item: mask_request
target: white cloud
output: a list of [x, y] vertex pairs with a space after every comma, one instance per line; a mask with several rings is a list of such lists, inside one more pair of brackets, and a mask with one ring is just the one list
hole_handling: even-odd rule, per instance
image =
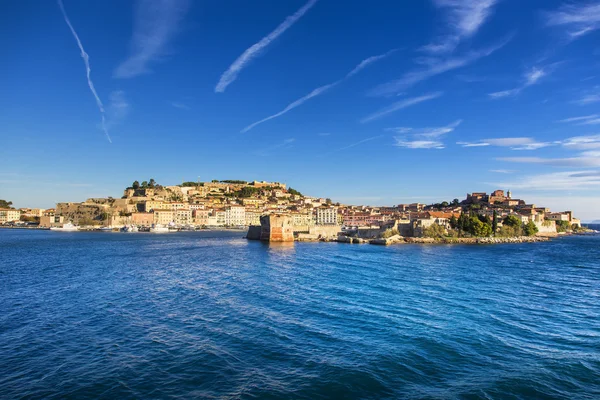
[[134, 15], [134, 29], [129, 57], [115, 69], [114, 76], [118, 78], [130, 78], [150, 72], [148, 64], [159, 60], [167, 54], [169, 43], [179, 30], [179, 26], [189, 8], [191, 2], [187, 0], [137, 0]]
[[574, 101], [574, 103], [578, 104], [579, 105], [588, 105], [593, 103], [600, 102], [600, 94], [590, 94], [582, 96], [580, 99]]
[[494, 184], [501, 187], [509, 187], [513, 189], [542, 190], [587, 190], [600, 189], [600, 171], [588, 170], [573, 172], [574, 171], [549, 173], [537, 175], [521, 177], [514, 181], [508, 182], [502, 182]]
[[394, 137], [396, 141], [395, 146], [413, 149], [444, 149], [445, 147], [443, 143], [439, 141], [433, 140], [418, 140], [408, 141], [398, 137]]
[[254, 153], [255, 155], [260, 156], [270, 156], [274, 150], [281, 150], [289, 148], [291, 148], [296, 140], [295, 138], [289, 138], [280, 142], [268, 147], [262, 148]]
[[561, 167], [600, 167], [600, 158], [596, 157], [581, 157], [559, 158], [524, 157], [504, 157], [497, 160], [518, 163], [525, 163], [545, 165]]
[[559, 142], [563, 146], [569, 149], [579, 150], [600, 149], [600, 134], [594, 135], [571, 137]]
[[515, 88], [515, 89], [506, 90], [497, 92], [489, 93], [489, 97], [493, 98], [491, 99], [496, 99], [514, 96], [520, 93], [520, 89]]
[[171, 104], [173, 107], [185, 110], [190, 110], [190, 107], [186, 104], [179, 102], [171, 102]]
[[567, 33], [571, 39], [575, 39], [600, 28], [600, 3], [592, 2], [577, 4], [566, 4], [555, 11], [546, 13], [546, 21], [549, 26], [563, 26], [568, 29]]
[[349, 149], [350, 148], [355, 147], [361, 144], [383, 137], [383, 135], [379, 135], [377, 136], [371, 137], [363, 139], [357, 142], [352, 143], [350, 144], [334, 150], [329, 153], [337, 152]]
[[360, 122], [363, 123], [369, 122], [380, 118], [386, 115], [419, 103], [434, 99], [442, 96], [443, 92], [437, 92], [428, 94], [422, 96], [404, 99], [394, 103], [389, 106], [384, 108], [379, 111], [368, 116], [362, 119]]
[[98, 95], [91, 79], [91, 69], [89, 61], [89, 56], [83, 47], [78, 35], [72, 25], [64, 7], [62, 0], [58, 0], [58, 4], [64, 19], [76, 41], [81, 53], [86, 69], [86, 74], [88, 86], [95, 99], [96, 103], [101, 115], [101, 128], [110, 144], [112, 141], [108, 131], [106, 121], [105, 110], [103, 104]]
[[427, 138], [431, 138], [440, 136], [451, 132], [455, 130], [462, 122], [462, 120], [458, 120], [446, 126], [438, 127], [420, 128], [416, 129], [404, 127], [388, 128], [385, 130], [394, 132], [400, 134], [405, 133], [409, 133], [416, 136]]
[[564, 123], [577, 122], [593, 120], [600, 117], [600, 115], [596, 114], [591, 115], [576, 117], [569, 118], [557, 121], [558, 122]]
[[287, 17], [276, 29], [244, 51], [222, 75], [215, 88], [215, 92], [224, 92], [229, 84], [235, 81], [239, 73], [244, 69], [246, 65], [261, 54], [265, 52], [267, 47], [275, 40], [298, 21], [307, 12], [315, 5], [318, 0], [309, 0], [305, 5], [298, 10], [292, 15]]
[[390, 128], [386, 130], [391, 130], [397, 133], [408, 133], [411, 140], [407, 140], [405, 136], [401, 137], [395, 136], [396, 141], [395, 146], [413, 149], [442, 149], [446, 146], [438, 138], [444, 135], [452, 132], [461, 124], [462, 120], [458, 120], [444, 127], [426, 128], [412, 129], [414, 128]]
[[129, 113], [131, 109], [131, 105], [126, 99], [124, 91], [120, 90], [112, 91], [109, 97], [109, 104], [107, 108], [107, 121], [106, 123], [107, 129], [119, 124], [126, 118]]
[[512, 138], [500, 138], [484, 139], [478, 142], [456, 142], [463, 147], [475, 147], [488, 146], [509, 147], [513, 150], [533, 150], [554, 145], [556, 143], [542, 142], [538, 142], [531, 138], [525, 137], [516, 137]]
[[369, 65], [388, 56], [396, 50], [392, 50], [384, 54], [376, 56], [370, 57], [362, 61], [351, 71], [343, 78], [329, 84], [324, 85], [315, 89], [308, 94], [292, 102], [281, 111], [249, 125], [244, 128], [241, 132], [244, 133], [265, 122], [281, 116], [306, 102], [307, 101], [324, 93], [330, 89], [342, 83], [346, 80], [350, 78]]
[[480, 28], [492, 13], [492, 9], [498, 0], [481, 0], [477, 1], [467, 0], [434, 0], [435, 5], [439, 8], [445, 9], [447, 14], [449, 33], [436, 41], [422, 48], [422, 50], [432, 53], [446, 53], [454, 50], [461, 40], [472, 37]]
[[491, 172], [503, 174], [511, 174], [516, 172], [515, 170], [499, 169], [496, 169], [492, 170], [488, 170]]
[[559, 63], [556, 63], [546, 67], [534, 67], [524, 73], [523, 78], [523, 83], [519, 86], [515, 88], [507, 90], [496, 92], [490, 93], [489, 97], [493, 99], [497, 99], [519, 95], [518, 94], [522, 91], [528, 87], [536, 84], [544, 77], [550, 74], [556, 67]]
[[466, 66], [482, 58], [490, 55], [507, 44], [510, 39], [510, 37], [500, 43], [484, 49], [471, 51], [461, 56], [455, 56], [444, 59], [434, 59], [425, 69], [419, 69], [406, 73], [399, 79], [378, 85], [368, 94], [376, 96], [393, 95], [417, 83], [443, 73]]

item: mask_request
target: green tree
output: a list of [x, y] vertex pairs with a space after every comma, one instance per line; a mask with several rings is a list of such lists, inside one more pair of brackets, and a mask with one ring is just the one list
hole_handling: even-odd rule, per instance
[[151, 178], [149, 181], [148, 186], [150, 188], [154, 188], [156, 184], [155, 180]]
[[510, 216], [505, 217], [503, 221], [503, 225], [505, 225], [513, 227], [520, 227], [522, 224], [521, 220], [517, 217], [513, 215], [508, 215]]
[[564, 221], [560, 220], [558, 221], [556, 221], [556, 228], [557, 232], [565, 232], [570, 229], [570, 225], [568, 221]]
[[141, 188], [146, 188], [148, 187], [148, 183], [147, 181], [143, 181], [141, 184]]
[[529, 221], [528, 223], [524, 225], [523, 230], [524, 234], [527, 236], [532, 236], [538, 233], [539, 230], [536, 225], [533, 221]]
[[469, 217], [469, 223], [468, 232], [477, 237], [486, 237], [491, 235], [492, 231], [491, 225], [487, 223], [483, 222], [477, 217]]
[[446, 234], [446, 229], [442, 226], [434, 223], [430, 226], [424, 229], [424, 235], [425, 237], [436, 238], [441, 238], [445, 236]]
[[458, 227], [458, 220], [453, 214], [449, 220], [450, 225], [452, 229], [457, 229]]
[[302, 194], [298, 191], [290, 187], [287, 191], [288, 191], [289, 194], [293, 195], [302, 196]]
[[0, 199], [0, 208], [12, 208], [13, 203], [12, 201], [8, 201]]
[[458, 206], [459, 204], [459, 200], [455, 198], [455, 199], [452, 200], [451, 205], [454, 206]]
[[332, 204], [332, 200], [329, 198], [326, 199], [326, 204], [328, 204], [328, 205]]
[[492, 225], [492, 230], [494, 235], [495, 235], [498, 229], [497, 213], [495, 209], [493, 212]]
[[133, 182], [132, 187], [134, 189], [139, 189], [140, 185], [138, 181], [137, 180]]

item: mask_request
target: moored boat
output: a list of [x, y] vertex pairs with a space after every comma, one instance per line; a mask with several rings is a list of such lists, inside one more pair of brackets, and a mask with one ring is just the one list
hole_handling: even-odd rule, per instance
[[50, 230], [55, 231], [75, 231], [79, 230], [79, 227], [74, 225], [70, 222], [68, 223], [62, 225], [64, 226], [60, 227], [51, 227]]

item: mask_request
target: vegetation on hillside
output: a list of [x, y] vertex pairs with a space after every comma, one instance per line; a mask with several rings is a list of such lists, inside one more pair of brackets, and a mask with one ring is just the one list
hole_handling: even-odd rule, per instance
[[13, 204], [12, 201], [8, 201], [0, 199], [0, 208], [13, 208], [12, 205]]

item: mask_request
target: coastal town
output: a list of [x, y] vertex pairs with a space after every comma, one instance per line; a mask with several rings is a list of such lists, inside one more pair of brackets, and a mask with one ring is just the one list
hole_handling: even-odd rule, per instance
[[32, 227], [55, 230], [94, 230], [136, 232], [166, 232], [208, 229], [248, 229], [247, 239], [274, 241], [306, 241], [329, 240], [356, 242], [372, 241], [383, 244], [420, 238], [434, 240], [448, 239], [550, 237], [583, 229], [580, 222], [571, 211], [556, 211], [514, 197], [510, 191], [496, 190], [490, 193], [476, 192], [467, 194], [465, 198], [430, 204], [417, 203], [386, 206], [347, 205], [324, 198], [307, 196], [283, 183], [276, 182], [229, 180], [202, 182], [186, 182], [172, 186], [163, 186], [151, 179], [143, 182], [136, 181], [125, 189], [122, 198], [90, 198], [82, 202], [57, 203], [54, 209], [41, 209], [13, 208], [12, 203], [2, 200], [0, 211], [0, 225], [7, 227]]

